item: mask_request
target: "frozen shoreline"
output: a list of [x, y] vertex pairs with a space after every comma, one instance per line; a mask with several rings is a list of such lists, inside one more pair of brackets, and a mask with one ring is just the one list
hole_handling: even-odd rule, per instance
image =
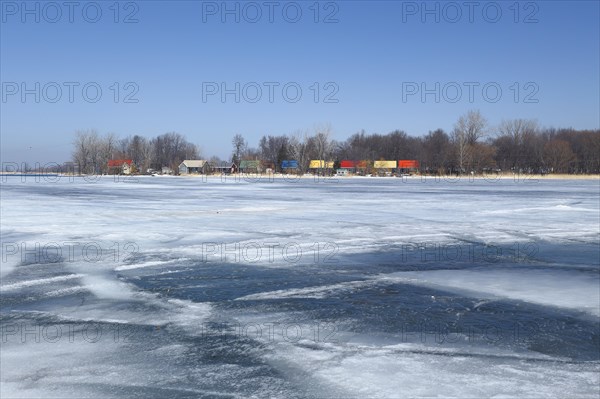
[[470, 180], [482, 180], [486, 181], [505, 180], [534, 180], [538, 179], [549, 180], [600, 180], [600, 175], [576, 175], [558, 174], [538, 175], [520, 174], [492, 175], [488, 176], [478, 175], [463, 175], [459, 176], [453, 175], [442, 175], [444, 176], [428, 175], [394, 176], [361, 176], [357, 175], [341, 176], [334, 175], [330, 176], [325, 176], [310, 174], [299, 175], [267, 174], [251, 174], [219, 175], [182, 175], [178, 176], [164, 175], [157, 175], [151, 177], [171, 177], [192, 178], [244, 180], [260, 179], [264, 180], [273, 179], [291, 180], [304, 179], [319, 179], [323, 180], [332, 179], [396, 179], [419, 180], [445, 180], [449, 181]]
[[454, 183], [462, 181], [469, 182], [481, 181], [486, 182], [493, 182], [497, 181], [534, 182], [542, 180], [579, 181], [600, 181], [600, 175], [568, 175], [562, 174], [536, 175], [520, 174], [483, 176], [479, 175], [445, 175], [441, 176], [431, 175], [389, 176], [363, 176], [355, 175], [339, 176], [335, 175], [327, 176], [308, 174], [301, 175], [267, 174], [202, 175], [97, 175], [48, 174], [39, 173], [0, 173], [0, 182], [5, 183], [9, 177], [14, 178], [19, 178], [24, 182], [33, 178], [37, 182], [42, 182], [54, 183], [64, 179], [74, 180], [83, 179], [90, 183], [110, 179], [123, 182], [134, 182], [140, 178], [187, 179], [199, 179], [207, 181], [238, 182], [273, 182], [277, 181], [290, 182], [312, 180], [323, 183], [350, 180], [372, 181], [391, 180], [396, 180], [404, 182], [447, 182]]

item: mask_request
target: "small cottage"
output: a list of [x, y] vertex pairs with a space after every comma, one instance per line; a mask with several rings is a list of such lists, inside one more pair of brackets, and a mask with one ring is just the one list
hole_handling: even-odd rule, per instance
[[196, 174], [200, 174], [204, 172], [204, 168], [207, 163], [207, 160], [184, 160], [179, 166], [179, 174], [182, 175]]

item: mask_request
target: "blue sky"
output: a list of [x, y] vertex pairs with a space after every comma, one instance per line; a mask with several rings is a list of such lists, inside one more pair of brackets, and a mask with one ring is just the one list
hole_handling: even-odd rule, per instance
[[[194, 1], [169, 2], [155, 1], [119, 2], [117, 15], [114, 1], [77, 2], [71, 17], [64, 3], [28, 2], [29, 15], [20, 2], [1, 1], [0, 76], [2, 82], [1, 123], [1, 156], [3, 162], [62, 162], [69, 159], [75, 131], [94, 128], [102, 134], [112, 132], [122, 137], [138, 134], [150, 137], [175, 130], [200, 146], [204, 156], [230, 156], [232, 137], [239, 132], [255, 147], [261, 135], [312, 131], [318, 125], [331, 124], [334, 139], [341, 140], [358, 131], [386, 133], [399, 128], [417, 137], [437, 128], [450, 130], [459, 116], [471, 109], [479, 109], [493, 126], [503, 119], [522, 118], [536, 119], [544, 127], [600, 128], [600, 13], [598, 1], [478, 2], [471, 14], [464, 2], [341, 1], [337, 2], [273, 2], [272, 23], [267, 2], [227, 2], [233, 13], [223, 15], [223, 3]], [[221, 85], [233, 92], [221, 99]], [[98, 86], [103, 93], [93, 102]], [[124, 23], [127, 15], [138, 22]], [[239, 102], [234, 101], [237, 82]], [[73, 88], [73, 99], [69, 100], [69, 87]], [[273, 88], [272, 103], [269, 98], [269, 87]], [[23, 88], [31, 90], [23, 99]], [[421, 97], [423, 87], [430, 92]]]

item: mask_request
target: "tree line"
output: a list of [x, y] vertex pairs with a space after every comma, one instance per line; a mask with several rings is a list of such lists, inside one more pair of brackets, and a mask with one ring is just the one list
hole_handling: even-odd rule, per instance
[[600, 130], [587, 130], [540, 128], [536, 121], [524, 119], [503, 120], [498, 126], [491, 126], [478, 110], [473, 110], [460, 117], [450, 133], [438, 128], [422, 137], [410, 136], [402, 130], [396, 130], [387, 134], [368, 134], [363, 131], [354, 134], [344, 141], [332, 140], [329, 127], [315, 129], [314, 134], [302, 133], [276, 136], [266, 135], [261, 138], [256, 148], [249, 148], [240, 134], [233, 139], [234, 149], [232, 160], [253, 159], [269, 160], [279, 166], [282, 160], [291, 159], [297, 160], [302, 171], [306, 171], [311, 159], [331, 161], [337, 166], [341, 160], [365, 160], [369, 161], [410, 159], [419, 161], [421, 172], [435, 174], [482, 173], [492, 171], [511, 171], [517, 173], [551, 173], [600, 174]]
[[124, 138], [120, 138], [112, 133], [101, 136], [95, 130], [77, 131], [73, 145], [72, 160], [80, 174], [102, 174], [109, 173], [108, 161], [116, 159], [131, 159], [136, 172], [144, 173], [149, 169], [159, 170], [163, 167], [168, 167], [175, 171], [180, 163], [186, 159], [198, 159], [200, 155], [199, 146], [189, 142], [182, 134], [172, 132], [163, 134], [150, 139], [139, 135], [135, 135]]
[[[419, 161], [421, 173], [439, 174], [483, 173], [493, 171], [500, 171], [520, 173], [549, 173], [600, 174], [600, 130], [587, 130], [540, 128], [535, 120], [521, 119], [504, 120], [497, 126], [491, 126], [479, 111], [473, 110], [459, 117], [450, 133], [438, 128], [421, 137], [411, 136], [399, 129], [387, 134], [367, 134], [364, 130], [354, 134], [342, 141], [333, 140], [330, 125], [318, 127], [311, 132], [299, 131], [286, 135], [263, 135], [255, 147], [251, 147], [241, 134], [236, 134], [232, 140], [232, 155], [227, 161], [212, 156], [209, 160], [214, 164], [232, 162], [239, 165], [241, 160], [260, 160], [271, 165], [280, 173], [282, 160], [296, 160], [302, 173], [308, 171], [310, 160], [333, 161], [336, 168], [341, 160], [364, 160], [368, 161], [409, 159]], [[111, 133], [101, 137], [96, 131], [82, 131], [77, 133], [74, 142], [73, 161], [81, 173], [106, 173], [108, 159], [131, 159], [140, 173], [150, 169], [160, 170], [165, 165], [176, 171], [179, 164], [186, 159], [200, 159], [201, 154], [198, 146], [189, 142], [182, 134], [168, 133], [150, 139], [137, 135], [121, 139]]]

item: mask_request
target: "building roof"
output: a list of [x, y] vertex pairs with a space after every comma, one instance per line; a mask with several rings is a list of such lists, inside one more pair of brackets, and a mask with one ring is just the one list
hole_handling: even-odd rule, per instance
[[241, 160], [240, 164], [240, 168], [244, 169], [247, 168], [256, 168], [260, 167], [261, 163], [261, 161], [259, 160]]
[[398, 168], [405, 168], [409, 169], [414, 168], [419, 168], [419, 162], [416, 160], [399, 160], [398, 163]]
[[184, 165], [189, 168], [203, 168], [207, 161], [205, 160], [184, 160], [181, 165], [179, 166]]
[[119, 160], [109, 160], [108, 163], [108, 167], [121, 167], [125, 164], [130, 165], [131, 167], [132, 161], [131, 159], [121, 159]]
[[334, 162], [332, 161], [327, 162], [323, 160], [311, 160], [309, 166], [310, 169], [330, 168], [334, 168]]
[[281, 168], [284, 169], [297, 169], [298, 167], [298, 162], [295, 160], [283, 160], [281, 164]]
[[229, 169], [233, 167], [237, 167], [237, 165], [235, 163], [231, 163], [229, 164], [213, 165], [212, 168], [215, 169]]
[[374, 168], [377, 169], [393, 169], [397, 167], [397, 163], [396, 161], [376, 160], [378, 161], [374, 161]]

